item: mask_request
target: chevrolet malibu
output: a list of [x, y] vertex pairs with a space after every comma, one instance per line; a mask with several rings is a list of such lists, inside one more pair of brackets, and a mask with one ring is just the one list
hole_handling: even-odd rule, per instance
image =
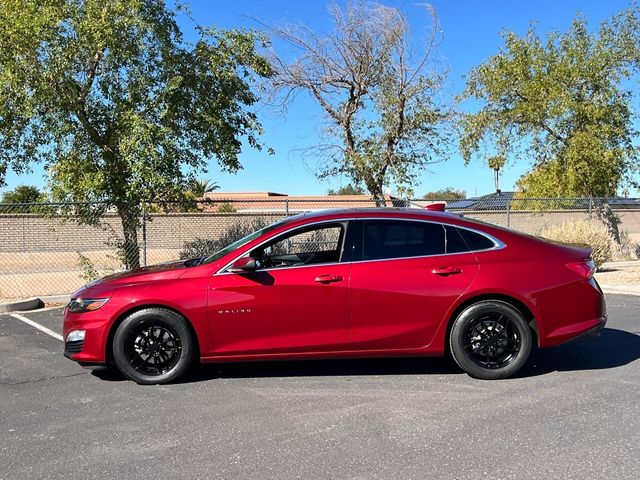
[[556, 346], [579, 336], [598, 332], [606, 322], [604, 295], [593, 277], [594, 267], [589, 248], [558, 244], [468, 219], [452, 213], [411, 209], [359, 209], [320, 212], [292, 217], [259, 230], [208, 257], [148, 267], [116, 274], [87, 285], [73, 294], [64, 317], [65, 356], [85, 366], [115, 365], [125, 376], [141, 384], [165, 383], [178, 379], [195, 363], [323, 358], [451, 356], [466, 373], [481, 380], [511, 377], [525, 364], [534, 344], [541, 348]]

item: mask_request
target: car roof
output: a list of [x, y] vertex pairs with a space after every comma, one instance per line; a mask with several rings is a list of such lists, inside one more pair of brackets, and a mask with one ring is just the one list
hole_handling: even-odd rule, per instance
[[371, 217], [376, 216], [390, 218], [421, 218], [433, 220], [440, 220], [461, 219], [460, 215], [456, 213], [435, 211], [415, 208], [389, 207], [376, 207], [374, 208], [359, 208], [337, 209], [331, 209], [299, 214], [290, 218], [291, 221], [302, 220], [319, 220], [335, 218], [354, 218]]

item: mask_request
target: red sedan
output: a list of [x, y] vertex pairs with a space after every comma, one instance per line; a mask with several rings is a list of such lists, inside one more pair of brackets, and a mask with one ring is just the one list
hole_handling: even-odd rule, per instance
[[194, 361], [211, 362], [287, 359], [404, 356], [441, 356], [448, 352], [465, 372], [480, 379], [499, 379], [515, 374], [526, 362], [534, 341], [540, 348], [558, 345], [581, 335], [598, 332], [606, 322], [605, 300], [594, 276], [590, 249], [553, 243], [447, 213], [406, 209], [360, 209], [322, 212], [291, 217], [249, 235], [209, 257], [143, 268], [113, 275], [87, 285], [73, 294], [64, 319], [65, 356], [85, 366], [113, 364], [127, 377], [143, 385], [170, 382], [183, 375]]

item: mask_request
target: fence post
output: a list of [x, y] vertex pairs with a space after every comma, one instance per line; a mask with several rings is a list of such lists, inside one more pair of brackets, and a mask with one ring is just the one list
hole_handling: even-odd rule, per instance
[[142, 209], [142, 239], [143, 261], [143, 266], [147, 267], [147, 240], [146, 217], [147, 217], [145, 208], [143, 204]]
[[510, 228], [510, 215], [511, 199], [508, 199], [506, 205], [506, 227], [509, 228]]
[[591, 196], [589, 199], [588, 210], [588, 214], [589, 222], [591, 222], [592, 218], [592, 211], [593, 199]]

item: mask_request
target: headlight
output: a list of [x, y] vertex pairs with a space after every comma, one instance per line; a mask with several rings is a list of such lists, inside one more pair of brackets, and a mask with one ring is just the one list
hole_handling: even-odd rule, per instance
[[77, 298], [71, 300], [67, 307], [70, 312], [75, 313], [79, 313], [93, 311], [97, 310], [103, 306], [110, 298], [88, 299]]

